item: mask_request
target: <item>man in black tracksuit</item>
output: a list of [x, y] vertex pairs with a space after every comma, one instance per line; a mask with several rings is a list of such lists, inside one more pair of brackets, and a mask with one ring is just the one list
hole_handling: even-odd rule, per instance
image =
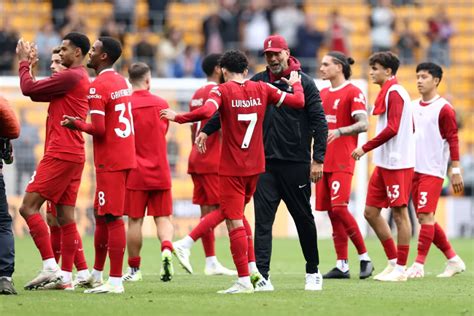
[[[300, 242], [306, 262], [306, 290], [320, 290], [322, 285], [322, 278], [318, 270], [319, 258], [317, 243], [317, 232], [310, 204], [311, 188], [311, 181], [316, 182], [321, 179], [327, 138], [327, 125], [318, 90], [313, 79], [304, 73], [300, 73], [305, 96], [305, 109], [297, 110], [285, 106], [277, 107], [271, 106], [267, 107], [263, 126], [266, 161], [266, 172], [260, 175], [254, 197], [255, 219], [255, 252], [257, 266], [264, 279], [256, 283], [255, 291], [273, 291], [273, 286], [269, 279], [270, 261], [272, 246], [272, 228], [279, 202], [283, 200], [295, 222]], [[264, 53], [268, 65], [266, 70], [253, 76], [250, 80], [267, 82], [284, 91], [292, 92], [290, 87], [279, 78], [283, 76], [288, 77], [292, 70], [300, 70], [300, 64], [295, 58], [291, 57], [285, 39], [277, 34], [267, 38], [264, 43]], [[220, 128], [220, 122], [216, 114], [202, 130], [205, 134], [209, 135]], [[313, 152], [311, 156], [311, 145], [313, 139]]]

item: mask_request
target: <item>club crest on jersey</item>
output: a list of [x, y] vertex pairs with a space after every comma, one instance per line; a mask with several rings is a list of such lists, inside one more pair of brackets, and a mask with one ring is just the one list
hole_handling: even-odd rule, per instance
[[333, 109], [337, 110], [339, 102], [340, 102], [340, 99], [336, 99], [333, 106]]
[[358, 97], [354, 97], [354, 102], [358, 102], [364, 104], [364, 105], [366, 104], [365, 97], [362, 93], [361, 94], [360, 92]]
[[96, 93], [96, 89], [94, 88], [90, 88], [89, 94], [91, 94], [91, 95]]
[[262, 105], [261, 100], [260, 98], [250, 98], [247, 100], [232, 100], [232, 104], [231, 102], [232, 107], [244, 108], [249, 107], [257, 106]]

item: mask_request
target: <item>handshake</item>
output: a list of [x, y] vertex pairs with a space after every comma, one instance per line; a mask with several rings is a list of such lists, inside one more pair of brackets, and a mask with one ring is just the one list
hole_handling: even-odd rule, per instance
[[13, 163], [13, 147], [9, 138], [0, 138], [0, 159], [1, 159], [6, 163], [4, 164], [9, 164]]

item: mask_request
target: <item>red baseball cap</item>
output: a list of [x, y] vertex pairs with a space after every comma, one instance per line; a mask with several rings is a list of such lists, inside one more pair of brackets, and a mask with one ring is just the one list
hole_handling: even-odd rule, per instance
[[279, 52], [283, 50], [288, 50], [288, 45], [284, 37], [280, 35], [271, 35], [266, 38], [264, 42], [264, 47], [263, 52]]

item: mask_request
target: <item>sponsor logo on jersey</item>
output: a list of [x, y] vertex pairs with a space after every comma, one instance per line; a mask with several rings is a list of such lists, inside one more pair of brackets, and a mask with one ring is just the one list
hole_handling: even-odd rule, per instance
[[202, 106], [204, 102], [203, 98], [198, 98], [200, 99], [192, 99], [191, 102], [191, 106], [193, 107]]

